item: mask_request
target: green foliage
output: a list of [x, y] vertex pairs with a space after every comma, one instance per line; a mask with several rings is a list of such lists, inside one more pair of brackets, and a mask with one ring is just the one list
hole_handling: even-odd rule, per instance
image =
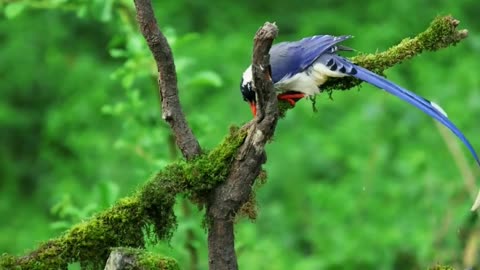
[[[150, 176], [178, 158], [168, 127], [160, 118], [154, 63], [138, 31], [132, 1], [9, 0], [0, 3], [0, 72], [2, 95], [0, 102], [0, 214], [0, 253], [22, 254], [96, 212], [109, 208], [115, 200], [130, 194]], [[406, 265], [424, 269], [438, 261], [462, 269], [464, 242], [461, 238], [471, 203], [469, 182], [478, 179], [478, 171], [464, 151], [446, 148], [457, 143], [455, 138], [439, 136], [439, 130], [428, 117], [374, 88], [366, 85], [359, 91], [335, 92], [332, 102], [326, 94], [317, 98], [318, 113], [312, 113], [310, 102], [300, 101], [279, 124], [274, 142], [268, 146], [268, 161], [265, 166], [270, 180], [256, 195], [259, 213], [255, 223], [239, 221], [236, 228], [237, 252], [241, 269], [406, 269]], [[480, 143], [479, 133], [480, 101], [478, 75], [478, 57], [480, 40], [478, 18], [479, 2], [473, 0], [451, 1], [341, 1], [305, 1], [292, 12], [292, 1], [267, 1], [249, 0], [241, 2], [179, 1], [155, 1], [158, 22], [171, 43], [177, 66], [181, 99], [188, 120], [204, 149], [214, 148], [223, 137], [227, 126], [250, 120], [249, 108], [241, 99], [238, 87], [241, 74], [250, 62], [253, 34], [264, 21], [276, 21], [280, 29], [279, 42], [316, 34], [351, 34], [356, 37], [345, 44], [358, 50], [361, 57], [391, 47], [405, 37], [421, 32], [438, 14], [451, 14], [461, 21], [461, 28], [469, 28], [469, 37], [455, 47], [423, 55], [385, 72], [390, 80], [441, 104], [478, 150]], [[181, 269], [188, 269], [193, 264], [204, 270], [208, 263], [202, 213], [182, 197], [173, 206], [178, 227], [168, 243], [145, 243], [150, 250], [176, 259]]]

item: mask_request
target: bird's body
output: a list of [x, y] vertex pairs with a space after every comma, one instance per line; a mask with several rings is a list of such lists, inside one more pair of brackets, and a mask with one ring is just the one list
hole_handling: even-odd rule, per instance
[[[338, 72], [332, 71], [324, 65], [320, 63], [315, 63], [304, 72], [298, 73], [290, 77], [274, 82], [275, 89], [280, 93], [284, 92], [293, 91], [303, 93], [307, 96], [312, 96], [320, 93], [320, 86], [324, 84], [328, 79], [330, 77], [343, 77], [347, 75]], [[252, 70], [250, 65], [245, 72], [243, 77], [247, 82], [248, 78], [251, 82]]]
[[[351, 76], [371, 84], [396, 96], [420, 109], [450, 129], [467, 147], [480, 166], [480, 159], [467, 139], [460, 131], [448, 118], [444, 110], [438, 105], [405, 89], [370, 71], [354, 64], [336, 53], [340, 50], [352, 50], [337, 44], [352, 37], [350, 36], [341, 36], [319, 35], [317, 36], [309, 37], [293, 42], [282, 42], [271, 47], [270, 54], [270, 60], [272, 80], [279, 99], [288, 101], [292, 106], [301, 98], [318, 94], [321, 87], [330, 77], [338, 77]], [[249, 102], [253, 113], [256, 114], [256, 99], [253, 84], [251, 65], [243, 74], [240, 88], [245, 101]]]
[[[274, 45], [270, 51], [270, 62], [272, 70], [272, 78], [275, 87], [280, 93], [283, 92], [293, 91], [305, 94], [307, 96], [312, 96], [319, 93], [319, 87], [326, 82], [329, 77], [344, 77], [348, 74], [329, 69], [323, 62], [320, 56], [336, 56], [336, 52], [345, 48], [340, 46], [335, 46], [335, 44], [351, 37], [349, 36], [343, 36], [337, 37], [324, 35], [322, 36], [315, 36], [307, 38], [294, 42], [284, 42]], [[243, 75], [242, 82], [242, 87], [249, 83], [252, 83], [252, 75], [251, 66], [249, 66]]]

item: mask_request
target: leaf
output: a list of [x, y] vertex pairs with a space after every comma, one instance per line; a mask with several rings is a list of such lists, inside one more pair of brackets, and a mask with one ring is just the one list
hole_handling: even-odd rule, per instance
[[189, 83], [193, 85], [210, 86], [216, 87], [220, 87], [224, 84], [220, 76], [216, 73], [212, 71], [203, 71], [194, 75], [191, 79]]
[[112, 16], [112, 11], [113, 1], [111, 0], [108, 0], [104, 1], [102, 10], [101, 15], [101, 21], [103, 22], [107, 22], [111, 20]]
[[100, 195], [100, 200], [102, 200], [102, 205], [103, 207], [107, 207], [113, 204], [119, 197], [120, 188], [119, 188], [118, 184], [112, 181], [107, 180], [99, 183], [98, 187]]
[[26, 2], [22, 1], [18, 2], [12, 3], [8, 5], [7, 5], [4, 12], [7, 19], [12, 19], [17, 16], [24, 10], [26, 6]]
[[113, 111], [113, 109], [111, 105], [105, 104], [107, 105], [103, 105], [101, 108], [101, 111], [102, 113], [107, 115], [111, 115]]
[[64, 221], [55, 221], [57, 222], [53, 222], [49, 225], [52, 230], [65, 230], [69, 228], [72, 224], [70, 222]]
[[126, 51], [122, 49], [117, 49], [113, 48], [115, 49], [110, 49], [109, 54], [110, 52], [110, 55], [114, 58], [126, 57], [127, 55]]

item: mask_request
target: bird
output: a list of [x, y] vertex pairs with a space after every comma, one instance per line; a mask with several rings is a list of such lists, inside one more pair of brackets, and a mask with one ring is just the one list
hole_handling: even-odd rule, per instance
[[[293, 107], [296, 102], [305, 97], [310, 97], [320, 93], [321, 86], [330, 78], [351, 76], [368, 83], [389, 93], [411, 104], [438, 121], [449, 129], [462, 141], [474, 158], [476, 162], [480, 167], [480, 160], [472, 145], [464, 135], [449, 119], [446, 112], [437, 104], [422, 97], [361, 66], [356, 65], [337, 53], [341, 51], [350, 51], [354, 49], [338, 44], [351, 38], [351, 35], [334, 36], [330, 35], [316, 35], [311, 37], [307, 37], [297, 41], [279, 43], [272, 46], [269, 52], [270, 56], [271, 77], [278, 99], [288, 101]], [[249, 103], [252, 113], [256, 116], [256, 95], [253, 83], [252, 66], [250, 65], [243, 74], [240, 85], [240, 89], [244, 100]]]

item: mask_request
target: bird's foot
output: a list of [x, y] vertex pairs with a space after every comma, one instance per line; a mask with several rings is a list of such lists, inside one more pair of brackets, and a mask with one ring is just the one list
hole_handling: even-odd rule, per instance
[[305, 94], [301, 93], [285, 93], [277, 96], [278, 100], [283, 100], [289, 102], [292, 107], [295, 106], [295, 103], [302, 98], [305, 97]]

